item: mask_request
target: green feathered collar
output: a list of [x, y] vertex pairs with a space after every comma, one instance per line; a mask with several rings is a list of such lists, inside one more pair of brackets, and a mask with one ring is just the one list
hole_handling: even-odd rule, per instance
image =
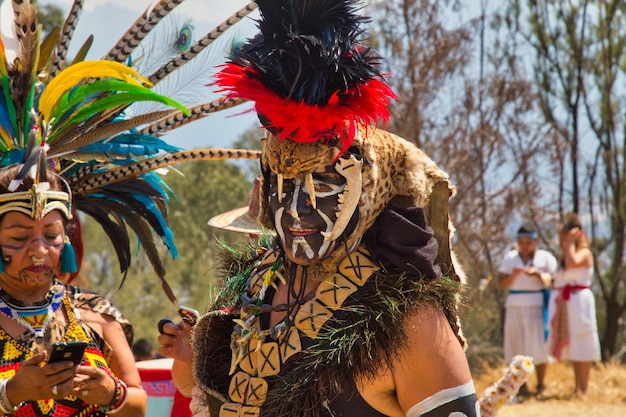
[[[389, 364], [400, 354], [406, 343], [406, 336], [403, 331], [405, 320], [412, 311], [425, 302], [435, 306], [444, 312], [452, 328], [458, 333], [457, 296], [461, 284], [455, 280], [443, 277], [427, 282], [407, 273], [394, 273], [381, 269], [372, 276], [365, 285], [346, 302], [323, 327], [311, 346], [293, 357], [286, 363], [292, 368], [283, 375], [266, 378], [270, 388], [262, 408], [262, 417], [278, 417], [292, 414], [297, 409], [299, 417], [320, 417], [322, 413], [322, 403], [337, 396], [345, 382], [373, 378], [381, 368], [381, 364]], [[217, 363], [225, 361], [224, 344], [231, 342], [228, 333], [216, 338], [217, 327], [223, 332], [233, 328], [231, 319], [238, 317], [239, 297], [245, 286], [248, 275], [259, 260], [258, 250], [238, 251], [226, 251], [222, 258], [223, 269], [235, 273], [226, 278], [226, 287], [218, 297], [215, 309], [222, 309], [219, 318], [214, 315], [202, 320], [194, 332], [194, 344], [197, 354], [195, 378], [207, 395], [206, 403], [210, 404], [217, 396], [221, 400], [212, 406], [217, 407], [227, 396], [229, 363]]]

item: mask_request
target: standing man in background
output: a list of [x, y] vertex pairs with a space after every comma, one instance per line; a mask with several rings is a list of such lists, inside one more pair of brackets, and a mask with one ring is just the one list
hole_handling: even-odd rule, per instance
[[[517, 355], [525, 355], [533, 357], [537, 375], [537, 383], [536, 394], [541, 394], [545, 388], [544, 381], [549, 359], [547, 343], [547, 304], [552, 276], [557, 271], [557, 261], [555, 257], [545, 250], [537, 249], [537, 233], [531, 226], [521, 226], [517, 234], [517, 248], [507, 253], [499, 268], [499, 287], [509, 291], [505, 304], [504, 337], [504, 358], [508, 363]], [[528, 389], [525, 385], [520, 388], [519, 395], [528, 395]]]

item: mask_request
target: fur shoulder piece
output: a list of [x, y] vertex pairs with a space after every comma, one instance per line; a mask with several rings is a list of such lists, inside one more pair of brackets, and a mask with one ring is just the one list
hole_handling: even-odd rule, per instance
[[293, 368], [286, 375], [276, 378], [263, 407], [263, 417], [276, 417], [289, 415], [291, 410], [300, 410], [299, 417], [321, 417], [322, 402], [328, 402], [342, 394], [341, 388], [348, 381], [374, 377], [383, 363], [389, 364], [402, 350], [407, 340], [402, 330], [408, 314], [422, 303], [430, 303], [443, 310], [452, 326], [457, 318], [455, 297], [459, 290], [459, 282], [445, 277], [429, 282], [423, 282], [405, 274], [391, 275], [381, 270], [377, 277], [365, 288], [361, 297], [346, 305], [323, 327], [313, 345], [294, 360]]

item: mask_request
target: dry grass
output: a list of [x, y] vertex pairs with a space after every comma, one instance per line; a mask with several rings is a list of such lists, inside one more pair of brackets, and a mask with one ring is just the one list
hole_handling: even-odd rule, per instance
[[[570, 364], [556, 363], [549, 365], [546, 380], [546, 389], [540, 397], [532, 396], [518, 403], [505, 405], [499, 410], [498, 417], [536, 417], [540, 415], [549, 416], [578, 416], [621, 417], [626, 416], [626, 366], [615, 364], [598, 364], [593, 367], [591, 373], [588, 394], [585, 399], [571, 395], [574, 391], [573, 370]], [[500, 378], [506, 365], [501, 363], [501, 367], [484, 367], [479, 371], [474, 372], [474, 381], [479, 394], [487, 387]], [[535, 391], [536, 380], [534, 374], [529, 377], [528, 386], [531, 392]]]

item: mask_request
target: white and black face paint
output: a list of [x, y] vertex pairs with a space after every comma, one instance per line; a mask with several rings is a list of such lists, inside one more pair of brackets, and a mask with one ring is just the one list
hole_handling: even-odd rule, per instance
[[273, 213], [276, 230], [281, 239], [286, 254], [293, 262], [303, 265], [315, 264], [336, 249], [337, 243], [336, 239], [330, 240], [324, 236], [330, 234], [336, 222], [342, 196], [346, 188], [346, 179], [336, 171], [333, 166], [329, 166], [325, 171], [312, 174], [316, 204], [314, 208], [304, 177], [300, 177], [293, 179], [282, 179], [282, 195], [279, 199], [279, 182], [277, 176], [273, 174], [270, 178], [269, 205]]

